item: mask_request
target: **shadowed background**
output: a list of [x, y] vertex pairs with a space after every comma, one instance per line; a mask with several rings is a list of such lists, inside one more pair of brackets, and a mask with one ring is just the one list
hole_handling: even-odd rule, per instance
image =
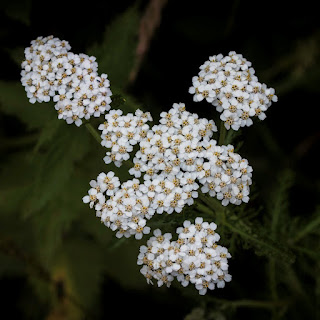
[[[3, 1], [0, 6], [1, 45], [0, 114], [0, 275], [1, 309], [13, 319], [100, 319], [136, 317], [140, 319], [295, 319], [319, 317], [319, 224], [319, 188], [318, 151], [320, 134], [318, 115], [320, 72], [319, 54], [320, 34], [317, 12], [309, 0], [294, 6], [291, 2], [270, 1], [263, 3], [252, 1], [199, 1], [195, 2], [155, 0], [151, 1], [97, 1], [93, 3], [44, 3], [40, 1]], [[232, 257], [229, 270], [234, 279], [224, 289], [211, 291], [206, 297], [200, 297], [194, 288], [183, 288], [177, 283], [168, 289], [148, 286], [135, 262], [139, 248], [146, 240], [117, 240], [112, 232], [103, 226], [81, 199], [89, 188], [89, 181], [103, 171], [115, 170], [122, 180], [129, 178], [125, 170], [106, 166], [102, 160], [104, 152], [83, 127], [77, 128], [58, 120], [52, 103], [30, 105], [20, 82], [20, 64], [23, 58], [23, 51], [35, 37], [52, 35], [68, 41], [74, 53], [85, 53], [96, 56], [100, 73], [106, 72], [109, 76], [114, 97], [113, 107], [131, 112], [138, 108], [151, 112], [156, 122], [162, 110], [168, 110], [174, 102], [185, 102], [188, 110], [219, 122], [215, 109], [205, 102], [194, 103], [188, 89], [201, 64], [211, 55], [235, 51], [251, 61], [260, 81], [275, 89], [279, 100], [268, 109], [266, 119], [242, 130], [234, 143], [253, 168], [252, 201], [237, 212], [241, 222], [238, 226], [244, 233], [255, 234], [266, 242], [261, 247], [248, 238], [233, 233], [217, 223], [222, 245], [229, 247]], [[172, 216], [172, 224], [165, 225], [158, 216], [154, 224], [169, 232], [186, 218], [194, 219], [198, 213], [189, 208], [183, 217]], [[92, 119], [94, 127], [104, 120]]]

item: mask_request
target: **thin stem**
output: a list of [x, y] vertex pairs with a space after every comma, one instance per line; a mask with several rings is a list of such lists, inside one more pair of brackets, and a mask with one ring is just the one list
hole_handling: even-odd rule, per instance
[[[229, 220], [229, 223], [225, 218], [225, 216], [228, 212], [228, 210], [220, 205], [215, 199], [209, 197], [205, 197], [203, 194], [199, 193], [199, 198], [202, 202], [214, 210], [210, 211], [208, 208], [204, 209], [204, 212], [214, 212], [219, 219], [219, 223], [223, 225], [227, 228], [232, 232], [239, 235], [241, 237], [250, 241], [258, 246], [264, 247], [270, 249], [275, 252], [279, 255], [284, 255], [285, 253], [280, 249], [276, 246], [268, 242], [264, 241], [256, 234], [251, 234], [245, 231], [244, 230], [248, 227], [243, 221], [239, 220], [233, 221], [235, 220]], [[243, 228], [241, 228], [233, 223], [237, 221], [242, 224]], [[288, 259], [292, 259], [290, 254], [288, 254]]]
[[[259, 240], [260, 239], [256, 237], [251, 235], [236, 227], [232, 225], [227, 222], [225, 222], [225, 226], [232, 231], [238, 234], [245, 239], [248, 239], [262, 246], [265, 246], [270, 247], [268, 244], [263, 241]], [[276, 248], [272, 247], [270, 248], [274, 249]]]
[[310, 249], [302, 247], [303, 246], [297, 246], [296, 245], [292, 246], [293, 249], [298, 251], [316, 260], [318, 260], [320, 256], [319, 253]]
[[[102, 140], [100, 135], [96, 129], [88, 122], [89, 123], [85, 123], [86, 128], [87, 128], [90, 133], [99, 144], [100, 146], [101, 144], [101, 140]], [[130, 168], [133, 166], [133, 162], [130, 160], [125, 160], [127, 161], [123, 161], [123, 165], [124, 164]]]
[[211, 208], [212, 208], [211, 212], [214, 211], [221, 211], [222, 208], [220, 204], [217, 203], [217, 201], [214, 201], [216, 200], [210, 197], [207, 197], [203, 194], [199, 192], [199, 198], [200, 200]]
[[99, 134], [96, 130], [90, 123], [86, 123], [85, 126], [93, 137], [94, 137], [97, 142], [101, 145], [101, 138]]
[[232, 301], [223, 299], [216, 298], [212, 298], [208, 297], [208, 300], [217, 303], [226, 307], [237, 308], [241, 307], [248, 308], [258, 308], [269, 309], [273, 309], [276, 307], [281, 307], [285, 306], [290, 302], [288, 301], [281, 300], [275, 301], [252, 300], [247, 299], [239, 300]]
[[[269, 286], [270, 291], [271, 295], [273, 301], [277, 301], [279, 297], [278, 298], [277, 283], [277, 265], [276, 260], [274, 257], [270, 257], [269, 260], [268, 266]], [[272, 240], [276, 241], [277, 237], [278, 224], [280, 216], [280, 210], [273, 210], [273, 212], [271, 224], [271, 236]], [[278, 318], [277, 314], [275, 310], [273, 310], [272, 315], [272, 319], [276, 319]]]
[[305, 237], [308, 234], [314, 231], [320, 224], [320, 214], [317, 218], [311, 221], [303, 228], [298, 232], [296, 236], [293, 240], [292, 242], [293, 244]]
[[273, 257], [269, 259], [269, 283], [271, 294], [273, 300], [276, 301], [278, 300], [277, 284], [276, 277], [276, 261]]
[[219, 140], [218, 144], [221, 145], [223, 145], [225, 141], [226, 135], [227, 130], [226, 129], [224, 125], [224, 123], [222, 120], [220, 123], [220, 131]]
[[200, 211], [202, 211], [204, 213], [213, 214], [214, 211], [201, 203], [197, 202], [196, 205], [196, 207], [200, 209]]
[[246, 300], [240, 300], [238, 301], [234, 301], [229, 304], [234, 307], [244, 307], [263, 308], [267, 308], [267, 309], [285, 305], [287, 303], [284, 301], [264, 301]]

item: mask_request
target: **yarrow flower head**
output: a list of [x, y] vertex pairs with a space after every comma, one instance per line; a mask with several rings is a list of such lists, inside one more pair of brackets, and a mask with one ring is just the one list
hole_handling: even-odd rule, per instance
[[[106, 188], [109, 178], [101, 185], [101, 177], [106, 176], [102, 172], [95, 181], [90, 184], [91, 188], [83, 199], [84, 203], [89, 203], [91, 208], [95, 208], [96, 214], [106, 226], [118, 231], [117, 237], [134, 235], [138, 240], [150, 230], [145, 223], [153, 217], [155, 213], [159, 214], [176, 212], [180, 213], [186, 205], [192, 205], [198, 196], [198, 189], [221, 201], [224, 206], [230, 203], [237, 205], [249, 201], [249, 188], [251, 184], [252, 168], [246, 159], [242, 159], [240, 155], [235, 153], [232, 145], [224, 146], [217, 146], [217, 141], [210, 138], [217, 129], [214, 122], [199, 118], [197, 114], [193, 114], [185, 110], [185, 104], [176, 104], [167, 112], [161, 113], [160, 125], [155, 125], [150, 129], [146, 122], [152, 119], [149, 113], [143, 113], [138, 109], [134, 115], [130, 113], [124, 116], [121, 110], [112, 110], [106, 116], [106, 121], [98, 127], [102, 132], [102, 145], [111, 149], [104, 159], [106, 163], [114, 162], [118, 167], [124, 161], [129, 159], [129, 153], [138, 142], [140, 147], [133, 159], [134, 166], [128, 171], [135, 178], [120, 185], [118, 178], [116, 184], [112, 183], [112, 193]], [[120, 189], [113, 189], [116, 185]]]
[[216, 140], [212, 139], [213, 132], [218, 131], [214, 121], [199, 118], [197, 114], [193, 114], [185, 110], [185, 104], [176, 104], [167, 112], [161, 112], [160, 125], [154, 125], [140, 142], [140, 149], [133, 158], [134, 166], [128, 172], [138, 178], [143, 175], [145, 183], [150, 179], [148, 183], [155, 182], [162, 188], [168, 205], [162, 210], [169, 213], [174, 211], [180, 212], [185, 204], [191, 205], [198, 195], [197, 191], [202, 184], [201, 191], [217, 197], [225, 205], [232, 203], [238, 205], [249, 200], [249, 186], [251, 185], [252, 169], [247, 160], [242, 158], [239, 154], [235, 153], [233, 145], [223, 146], [217, 146]]
[[261, 121], [266, 118], [266, 110], [271, 106], [272, 102], [276, 102], [278, 99], [273, 88], [268, 88], [266, 85], [259, 82], [254, 70], [251, 66], [252, 64], [241, 55], [231, 50], [225, 58], [222, 54], [210, 56], [208, 61], [201, 65], [199, 75], [192, 78], [192, 85], [189, 89], [189, 93], [193, 94], [193, 100], [197, 102], [205, 100], [215, 106], [217, 111], [221, 113], [220, 118], [224, 123], [227, 129], [237, 130], [241, 127], [253, 125], [252, 117], [258, 117]]
[[141, 239], [143, 235], [150, 232], [150, 228], [146, 226], [146, 219], [150, 218], [150, 211], [148, 210], [149, 202], [148, 196], [144, 194], [138, 179], [129, 180], [121, 185], [119, 178], [115, 176], [114, 172], [110, 171], [108, 174], [102, 173], [98, 175], [97, 179], [90, 182], [91, 189], [88, 191], [88, 195], [83, 197], [83, 203], [89, 203], [91, 208], [95, 207], [96, 215], [101, 218], [101, 222], [114, 231], [117, 231], [116, 235], [119, 239], [123, 236], [128, 237], [134, 235], [136, 239]]
[[147, 242], [146, 246], [141, 246], [137, 262], [138, 265], [142, 265], [140, 272], [144, 275], [148, 283], [157, 282], [158, 286], [166, 285], [169, 287], [175, 278], [185, 287], [190, 284], [194, 285], [201, 295], [206, 294], [208, 289], [223, 288], [226, 282], [231, 281], [231, 276], [228, 272], [228, 260], [231, 256], [227, 249], [217, 244], [221, 237], [215, 232], [217, 225], [213, 223], [204, 222], [202, 217], [197, 217], [194, 224], [187, 220], [184, 222], [182, 227], [177, 228], [178, 239], [175, 241], [171, 241], [172, 235], [169, 233], [162, 234], [160, 229], [154, 230], [153, 235]]
[[21, 80], [22, 84], [25, 88], [28, 98], [31, 103], [40, 102], [48, 102], [52, 99], [55, 103], [55, 109], [57, 110], [59, 119], [63, 119], [69, 124], [74, 123], [79, 127], [84, 119], [88, 120], [91, 116], [98, 117], [106, 111], [110, 110], [111, 96], [110, 84], [106, 74], [97, 75], [98, 65], [95, 57], [84, 54], [75, 54], [70, 51], [71, 47], [67, 41], [61, 40], [52, 36], [47, 37], [39, 37], [31, 42], [31, 46], [25, 49], [25, 59], [22, 63]]
[[153, 120], [149, 112], [145, 112], [145, 113], [138, 109], [135, 114], [129, 113], [126, 115], [122, 115], [122, 110], [111, 110], [105, 117], [106, 121], [97, 128], [102, 131], [101, 137], [102, 139], [101, 145], [112, 150], [106, 153], [104, 160], [106, 164], [114, 162], [116, 166], [120, 167], [123, 161], [128, 160], [130, 156], [129, 153], [133, 151], [133, 146], [140, 142], [146, 137], [150, 127], [145, 123]]

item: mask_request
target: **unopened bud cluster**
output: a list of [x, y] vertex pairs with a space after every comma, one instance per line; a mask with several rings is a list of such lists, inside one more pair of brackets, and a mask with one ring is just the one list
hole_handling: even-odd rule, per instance
[[192, 85], [189, 89], [189, 93], [193, 94], [193, 100], [197, 102], [205, 100], [215, 106], [217, 111], [221, 113], [220, 118], [224, 123], [227, 129], [237, 130], [241, 127], [253, 125], [252, 117], [258, 117], [261, 121], [266, 118], [266, 110], [270, 107], [272, 103], [277, 101], [277, 97], [273, 88], [269, 88], [264, 84], [260, 83], [255, 75], [255, 71], [251, 66], [251, 62], [247, 61], [241, 54], [231, 51], [225, 58], [222, 54], [210, 56], [208, 61], [201, 65], [199, 75], [192, 78]]
[[40, 102], [48, 102], [52, 99], [55, 103], [55, 109], [57, 110], [59, 119], [63, 119], [69, 124], [74, 123], [79, 127], [82, 123], [83, 118], [87, 120], [92, 116], [98, 117], [106, 111], [110, 110], [111, 96], [110, 84], [106, 74], [98, 75], [98, 65], [95, 57], [84, 54], [75, 54], [70, 51], [71, 47], [67, 41], [61, 40], [52, 36], [46, 37], [39, 37], [31, 42], [31, 46], [25, 49], [25, 59], [22, 64], [21, 79], [22, 84], [25, 88], [28, 98], [31, 103]]
[[221, 237], [214, 231], [217, 227], [215, 223], [204, 222], [202, 218], [198, 217], [193, 225], [189, 220], [185, 220], [182, 227], [177, 228], [178, 240], [172, 241], [172, 235], [169, 233], [162, 234], [160, 229], [154, 230], [153, 236], [147, 241], [147, 245], [140, 246], [140, 252], [137, 263], [142, 266], [140, 271], [145, 277], [148, 283], [153, 283], [153, 280], [157, 282], [158, 286], [166, 285], [169, 287], [175, 278], [185, 287], [190, 284], [194, 285], [201, 295], [206, 294], [207, 290], [211, 290], [224, 287], [226, 282], [231, 281], [231, 276], [228, 272], [228, 260], [231, 256], [227, 249], [217, 244]]

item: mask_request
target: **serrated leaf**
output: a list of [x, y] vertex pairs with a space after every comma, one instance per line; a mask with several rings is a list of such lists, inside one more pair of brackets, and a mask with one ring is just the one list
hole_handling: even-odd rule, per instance
[[[77, 229], [77, 234], [89, 234], [93, 239], [97, 239], [100, 234], [96, 234], [97, 229], [92, 230], [90, 224], [93, 217], [91, 217], [87, 207], [82, 201], [85, 191], [87, 183], [86, 178], [76, 173], [74, 173], [70, 178], [67, 183], [64, 184], [54, 198], [49, 201], [44, 210], [33, 216], [30, 221], [36, 239], [42, 239], [42, 241], [35, 244], [45, 264], [50, 264], [54, 261], [56, 250], [62, 243], [65, 236], [71, 232], [74, 234], [73, 228]], [[100, 223], [96, 219], [95, 222]], [[79, 227], [83, 224], [83, 228]]]
[[40, 103], [31, 104], [28, 100], [24, 88], [20, 82], [8, 82], [0, 81], [0, 89], [1, 93], [0, 98], [0, 110], [5, 113], [11, 115], [15, 116], [21, 121], [27, 125], [28, 129], [35, 129], [43, 127], [50, 119], [56, 117], [56, 113], [51, 103], [47, 103], [39, 104]]
[[88, 54], [96, 56], [99, 67], [99, 73], [107, 73], [111, 82], [111, 89], [113, 84], [123, 89], [127, 85], [130, 73], [133, 67], [135, 59], [135, 52], [137, 44], [137, 39], [139, 23], [139, 14], [137, 6], [132, 6], [119, 16], [109, 25], [107, 27], [104, 33], [102, 42], [93, 46], [87, 50]]
[[304, 222], [299, 224], [298, 231], [295, 235], [291, 242], [294, 243], [301, 240], [302, 239], [308, 235], [311, 234], [317, 230], [319, 230], [320, 220], [320, 206], [318, 205], [315, 211], [315, 212], [309, 220], [310, 221]]
[[75, 162], [80, 160], [89, 150], [90, 138], [84, 128], [79, 129], [63, 123], [63, 124], [52, 137], [45, 151], [32, 158], [31, 161], [35, 163], [37, 167], [37, 171], [35, 174], [33, 186], [32, 190], [30, 190], [30, 197], [27, 206], [24, 211], [24, 215], [27, 216], [40, 210], [63, 189], [65, 185], [70, 179], [74, 170]]
[[295, 260], [295, 256], [288, 247], [283, 244], [274, 241], [269, 237], [265, 235], [264, 229], [256, 225], [252, 227], [249, 223], [245, 223], [243, 220], [237, 219], [228, 219], [228, 222], [225, 223], [229, 230], [239, 235], [241, 238], [246, 248], [254, 248], [256, 254], [265, 256], [270, 257], [275, 257], [282, 261], [286, 263], [293, 263]]
[[64, 125], [66, 124], [61, 121], [60, 121], [57, 119], [53, 118], [46, 122], [40, 132], [38, 140], [34, 148], [34, 152], [37, 153], [42, 146], [46, 143], [50, 141], [54, 136], [62, 125]]
[[0, 181], [4, 183], [0, 183], [0, 217], [12, 215], [16, 215], [19, 210], [20, 203], [26, 198], [27, 191], [32, 183], [33, 174], [34, 166], [27, 161], [27, 157], [25, 153], [16, 153], [9, 157], [7, 162], [3, 164], [3, 165], [0, 171]]
[[[276, 186], [273, 190], [271, 195], [271, 199], [269, 199], [268, 204], [268, 210], [271, 217], [271, 236], [274, 240], [277, 239], [279, 228], [280, 222], [282, 221], [284, 222], [288, 215], [289, 200], [288, 198], [289, 190], [292, 186], [294, 182], [294, 173], [288, 169], [281, 172], [278, 179]], [[281, 224], [285, 226], [285, 223]]]

